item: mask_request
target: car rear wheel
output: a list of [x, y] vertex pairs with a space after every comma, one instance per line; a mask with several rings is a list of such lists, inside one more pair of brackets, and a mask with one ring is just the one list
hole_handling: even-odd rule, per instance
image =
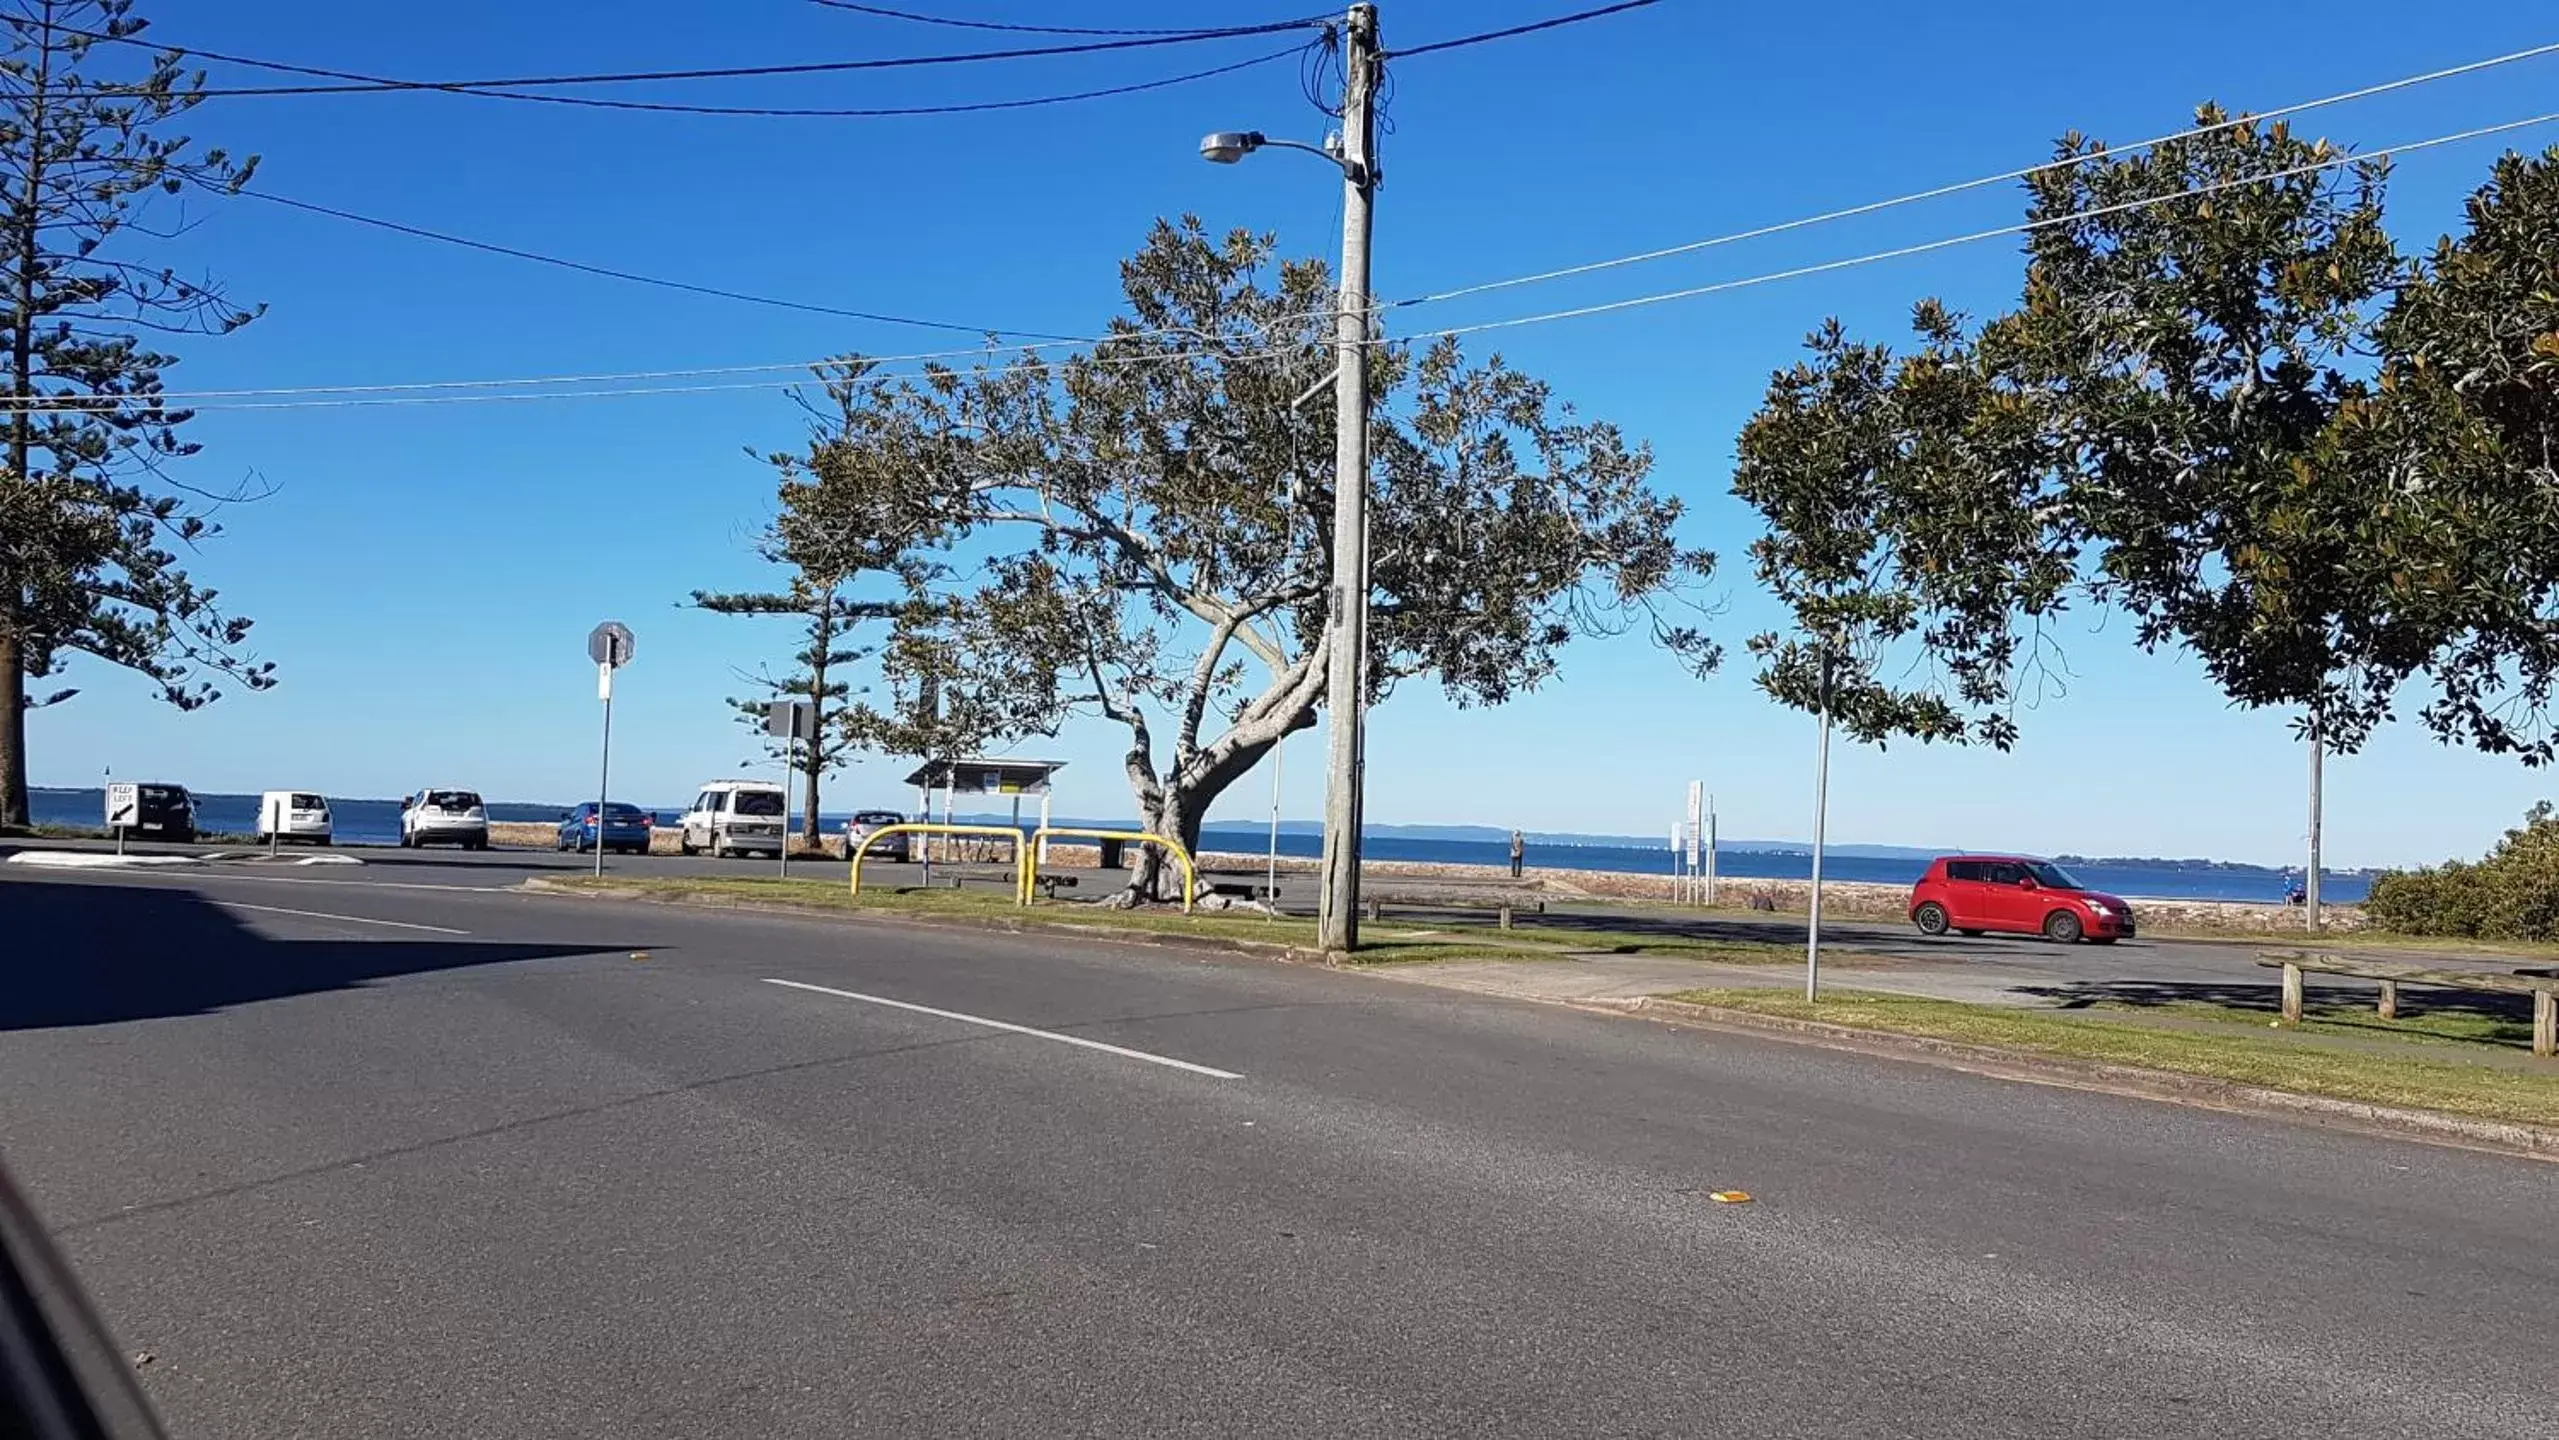
[[2047, 919], [2043, 928], [2046, 936], [2057, 943], [2075, 944], [2084, 938], [2084, 928], [2077, 916], [2067, 911], [2054, 911]]
[[686, 857], [692, 857], [698, 853], [696, 848], [687, 837], [679, 836], [677, 846], [679, 854]]
[[1949, 928], [1949, 917], [1943, 906], [1932, 901], [1917, 907], [1912, 916], [1913, 922], [1922, 934], [1933, 937], [1943, 936]]

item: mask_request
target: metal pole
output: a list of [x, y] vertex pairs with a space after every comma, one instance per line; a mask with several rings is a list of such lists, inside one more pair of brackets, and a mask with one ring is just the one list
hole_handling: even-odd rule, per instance
[[603, 693], [603, 724], [598, 798], [596, 817], [597, 842], [595, 848], [593, 873], [600, 878], [603, 872], [603, 830], [609, 786], [609, 769], [612, 702], [611, 680], [613, 667], [607, 663], [601, 667], [600, 687]]
[[1704, 863], [1704, 903], [1709, 909], [1717, 903], [1717, 849], [1718, 837], [1713, 798], [1710, 794], [1708, 800]]
[[788, 879], [788, 851], [791, 834], [789, 808], [792, 783], [796, 776], [796, 768], [793, 763], [798, 729], [797, 714], [795, 709], [791, 716], [790, 733], [786, 735], [782, 766], [784, 773], [782, 788], [784, 796], [784, 812], [780, 819], [779, 874], [781, 879]]
[[1268, 863], [1266, 880], [1267, 900], [1272, 917], [1277, 918], [1277, 871], [1286, 735], [1284, 731], [1273, 747], [1274, 769], [1272, 792]]
[[1368, 404], [1365, 347], [1369, 330], [1368, 293], [1374, 171], [1371, 162], [1379, 56], [1375, 8], [1359, 3], [1348, 11], [1344, 57], [1345, 85], [1342, 162], [1345, 174], [1344, 220], [1339, 303], [1335, 326], [1337, 441], [1334, 475], [1334, 520], [1327, 693], [1331, 714], [1323, 843], [1323, 886], [1319, 937], [1325, 951], [1347, 952], [1358, 945], [1359, 800], [1367, 589], [1366, 555], [1367, 419]]
[[2324, 742], [2314, 725], [2311, 735], [2308, 848], [2308, 868], [2305, 880], [2305, 904], [2307, 929], [2316, 934], [2321, 928], [2322, 828]]
[[1808, 1003], [1818, 999], [1820, 939], [1826, 821], [1828, 766], [1831, 723], [1829, 707], [1832, 662], [1826, 649], [1822, 661], [1816, 791], [1816, 811], [1813, 831], [1805, 996]]

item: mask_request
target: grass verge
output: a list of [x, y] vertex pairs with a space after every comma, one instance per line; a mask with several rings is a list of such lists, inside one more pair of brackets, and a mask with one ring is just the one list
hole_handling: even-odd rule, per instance
[[2370, 1053], [2320, 1044], [2313, 1035], [2267, 1029], [2262, 1021], [2227, 1034], [2070, 1014], [1846, 991], [1812, 1005], [1788, 993], [1710, 988], [1666, 997], [1722, 1009], [2008, 1049], [2032, 1054], [2143, 1067], [2311, 1095], [2538, 1125], [2559, 1125], [2559, 1067], [2524, 1069], [2462, 1062], [2438, 1046], [2408, 1044], [2402, 1053]]
[[[1313, 951], [1320, 945], [1312, 919], [1251, 913], [1209, 912], [1186, 916], [1171, 910], [1117, 910], [1089, 904], [1043, 903], [1025, 910], [994, 890], [871, 888], [854, 897], [842, 880], [784, 880], [773, 877], [711, 877], [609, 876], [545, 878], [547, 886], [574, 891], [635, 892], [661, 899], [777, 905], [806, 910], [945, 918], [1128, 934], [1182, 936], [1237, 944]], [[1723, 963], [1784, 963], [1800, 957], [1792, 945], [1692, 939], [1607, 931], [1525, 928], [1505, 932], [1486, 926], [1426, 927], [1371, 923], [1361, 927], [1365, 942], [1351, 963], [1369, 965], [1466, 960], [1553, 961], [1590, 953], [1676, 956]]]

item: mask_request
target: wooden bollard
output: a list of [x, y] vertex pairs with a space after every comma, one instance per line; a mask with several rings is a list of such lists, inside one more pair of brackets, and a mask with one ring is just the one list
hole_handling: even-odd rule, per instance
[[2533, 1053], [2541, 1058], [2559, 1055], [2559, 994], [2547, 989], [2534, 991]]
[[2303, 970], [2297, 962], [2285, 961], [2282, 970], [2281, 1018], [2285, 1024], [2297, 1025], [2301, 1022], [2303, 1007]]
[[2396, 1019], [2398, 1015], [2398, 989], [2396, 981], [2384, 980], [2380, 982], [2380, 996], [2378, 1004], [2378, 1017], [2387, 1020]]

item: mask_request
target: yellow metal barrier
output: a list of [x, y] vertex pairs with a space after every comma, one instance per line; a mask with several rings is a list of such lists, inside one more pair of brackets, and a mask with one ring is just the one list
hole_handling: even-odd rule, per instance
[[1039, 863], [1040, 843], [1053, 837], [1131, 841], [1161, 846], [1179, 862], [1184, 872], [1183, 909], [1185, 914], [1192, 913], [1197, 890], [1197, 873], [1192, 857], [1178, 841], [1151, 832], [1043, 827], [1035, 832], [1022, 872], [1020, 897], [1023, 904], [1029, 904], [1035, 888]]
[[883, 837], [894, 834], [950, 835], [979, 835], [1007, 837], [1014, 841], [1017, 903], [1027, 903], [1033, 851], [1020, 830], [1011, 827], [923, 822], [904, 822], [877, 829], [865, 835], [850, 857], [850, 895], [857, 897], [861, 892], [862, 865], [871, 846]]

